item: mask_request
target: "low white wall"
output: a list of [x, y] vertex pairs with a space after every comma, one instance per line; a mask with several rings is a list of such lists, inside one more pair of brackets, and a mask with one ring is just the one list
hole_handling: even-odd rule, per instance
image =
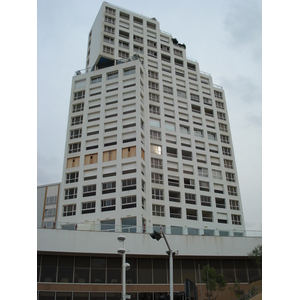
[[[53, 229], [37, 229], [37, 251], [82, 253], [93, 254], [116, 254], [118, 249], [123, 246], [116, 238], [122, 233], [108, 232], [86, 231], [55, 230]], [[186, 256], [248, 256], [248, 253], [252, 251], [254, 247], [262, 244], [262, 237], [231, 237], [209, 236], [166, 235], [166, 237], [172, 250], [179, 250], [179, 255]], [[121, 234], [126, 237], [125, 244], [125, 248], [128, 254], [143, 255], [165, 255], [168, 249], [163, 238], [159, 241], [152, 239], [149, 234], [127, 233]]]

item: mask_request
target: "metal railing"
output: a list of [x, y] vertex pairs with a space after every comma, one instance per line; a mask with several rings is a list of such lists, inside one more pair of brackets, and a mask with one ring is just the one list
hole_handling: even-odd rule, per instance
[[[153, 232], [155, 226], [131, 226], [113, 225], [109, 225], [92, 222], [72, 223], [60, 223], [53, 221], [50, 227], [47, 221], [39, 221], [37, 228], [40, 229], [56, 230], [91, 231], [101, 232], [132, 233], [141, 234], [146, 233], [148, 234]], [[224, 232], [227, 232], [229, 237], [262, 237], [262, 230], [227, 230], [225, 229], [221, 230], [210, 228], [214, 232], [212, 236], [221, 236], [220, 231], [222, 232], [222, 236], [224, 236]], [[199, 228], [197, 236], [205, 236], [205, 228]], [[172, 235], [171, 231], [171, 227], [164, 227], [165, 234]], [[182, 226], [182, 235], [188, 235], [188, 228]], [[178, 218], [177, 214], [172, 212], [172, 215], [176, 215]]]

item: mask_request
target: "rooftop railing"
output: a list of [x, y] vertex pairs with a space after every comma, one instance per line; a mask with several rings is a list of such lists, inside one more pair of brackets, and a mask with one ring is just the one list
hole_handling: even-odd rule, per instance
[[[80, 231], [112, 232], [123, 233], [133, 233], [146, 234], [153, 233], [154, 230], [159, 231], [159, 226], [132, 226], [126, 225], [100, 224], [96, 224], [93, 222], [71, 223], [59, 223], [54, 221], [50, 222], [47, 222], [40, 222], [37, 228], [61, 230]], [[182, 227], [176, 226], [176, 230], [171, 227], [163, 227], [164, 231], [166, 235], [177, 235], [181, 233], [180, 235], [203, 236], [242, 237], [262, 237], [262, 230], [226, 230], [203, 228], [198, 229], [196, 228], [192, 228]]]

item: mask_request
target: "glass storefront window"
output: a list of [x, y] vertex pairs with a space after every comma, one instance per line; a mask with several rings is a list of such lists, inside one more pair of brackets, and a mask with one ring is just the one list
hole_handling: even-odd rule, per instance
[[140, 258], [138, 260], [138, 283], [141, 284], [151, 284], [152, 282], [152, 259]]
[[74, 257], [72, 256], [59, 256], [58, 275], [58, 282], [67, 283], [72, 283], [73, 281], [73, 267]]
[[43, 255], [42, 258], [41, 279], [40, 277], [41, 282], [56, 282], [57, 261], [57, 256], [45, 255]]

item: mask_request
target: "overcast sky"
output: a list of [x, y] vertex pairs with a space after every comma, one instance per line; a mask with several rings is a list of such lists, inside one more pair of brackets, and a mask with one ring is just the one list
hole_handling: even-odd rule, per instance
[[[262, 207], [262, 9], [260, 0], [243, 1], [237, 0], [215, 0], [211, 1], [197, 0], [154, 0], [150, 1], [140, 0], [113, 0], [108, 2], [148, 17], [155, 17], [160, 24], [160, 29], [169, 33], [186, 45], [187, 57], [197, 60], [201, 70], [212, 75], [213, 83], [222, 86], [225, 91], [240, 186], [246, 226], [248, 230], [261, 229]], [[85, 68], [85, 63], [88, 34], [103, 1], [87, 0], [38, 0], [37, 5], [37, 184], [42, 185], [61, 181], [72, 75], [76, 70]]]

